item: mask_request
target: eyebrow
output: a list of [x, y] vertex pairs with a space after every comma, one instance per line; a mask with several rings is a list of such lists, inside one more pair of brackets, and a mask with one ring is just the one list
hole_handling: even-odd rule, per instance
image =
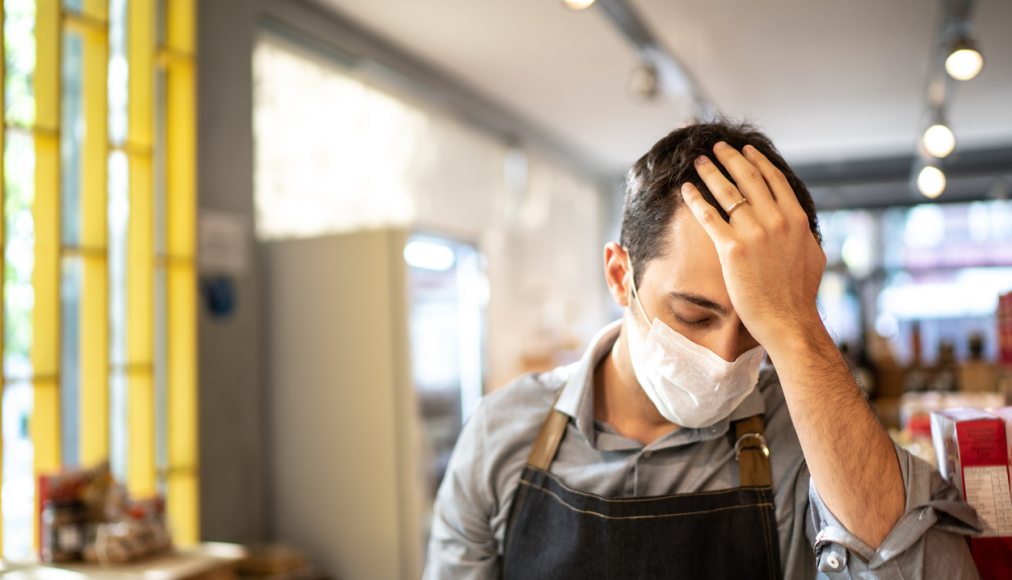
[[706, 309], [712, 310], [723, 316], [727, 316], [730, 310], [708, 299], [698, 295], [689, 293], [677, 292], [672, 291], [668, 294], [670, 298], [682, 300]]

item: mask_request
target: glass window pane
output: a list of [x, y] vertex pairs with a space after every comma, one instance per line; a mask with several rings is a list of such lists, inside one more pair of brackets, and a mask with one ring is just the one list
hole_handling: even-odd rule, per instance
[[33, 447], [29, 434], [29, 419], [32, 413], [33, 391], [31, 382], [7, 382], [4, 388], [2, 402], [3, 424], [3, 476], [2, 499], [3, 523], [3, 553], [5, 558], [13, 560], [27, 560], [33, 556], [32, 536], [34, 509], [34, 486]]
[[166, 345], [167, 341], [166, 304], [166, 267], [157, 267], [155, 274], [155, 362], [155, 462], [158, 473], [157, 484], [158, 492], [167, 497], [166, 478], [168, 470], [176, 466], [169, 465], [168, 450], [167, 412], [168, 401], [167, 392]]
[[154, 178], [154, 240], [156, 256], [166, 256], [166, 217], [165, 213], [166, 203], [166, 167], [165, 160], [166, 142], [165, 119], [166, 77], [164, 70], [160, 70], [155, 73], [155, 135]]
[[[86, 128], [83, 110], [83, 54], [84, 46], [83, 39], [76, 34], [64, 33], [61, 60], [61, 221], [61, 243], [68, 247], [80, 247], [82, 210], [81, 205], [81, 162]], [[83, 267], [80, 256], [63, 258], [61, 265], [60, 397], [61, 449], [63, 464], [68, 467], [79, 467], [80, 391], [80, 313]]]
[[86, 128], [83, 112], [83, 39], [78, 35], [65, 33], [63, 37], [61, 83], [61, 201], [61, 238], [64, 245], [75, 246], [80, 244], [81, 226], [81, 162], [84, 136]]
[[121, 150], [111, 153], [109, 160], [108, 185], [109, 203], [108, 213], [109, 305], [109, 356], [112, 369], [110, 380], [110, 466], [115, 477], [120, 481], [126, 481], [126, 435], [127, 431], [126, 396], [126, 267], [127, 230], [129, 209], [128, 192], [128, 180], [129, 170], [126, 156]]
[[166, 0], [155, 0], [155, 12], [154, 12], [156, 20], [155, 27], [155, 41], [158, 46], [164, 46], [167, 44], [166, 40], [166, 30], [167, 28], [165, 16], [167, 12]]
[[[123, 151], [113, 151], [109, 157], [108, 180], [109, 337], [110, 377], [110, 468], [117, 481], [127, 481], [127, 420], [126, 325], [127, 228], [129, 213], [128, 183], [129, 167], [127, 156]], [[126, 140], [128, 125], [128, 62], [126, 57], [127, 25], [126, 20], [127, 0], [109, 0], [109, 49], [108, 88], [109, 142], [113, 147], [122, 146]]]
[[122, 482], [126, 481], [127, 449], [127, 402], [126, 398], [127, 378], [126, 372], [122, 368], [113, 370], [110, 377], [110, 423], [109, 427], [110, 441], [110, 469], [116, 480]]
[[32, 74], [35, 65], [36, 47], [34, 32], [35, 20], [35, 0], [5, 0], [4, 5], [4, 22], [5, 92], [5, 120], [10, 123], [24, 127], [30, 127], [34, 124], [35, 112]]
[[128, 65], [126, 57], [126, 0], [109, 0], [109, 46], [108, 87], [109, 143], [114, 146], [120, 146], [125, 142], [127, 130], [128, 74]]
[[30, 355], [34, 293], [31, 283], [34, 260], [34, 220], [31, 210], [34, 197], [35, 150], [31, 129], [35, 119], [33, 74], [36, 48], [34, 35], [35, 3], [31, 0], [7, 0], [4, 4], [4, 25], [5, 89], [4, 115], [7, 125], [14, 128], [5, 130], [3, 201], [5, 225], [4, 284], [4, 389], [0, 407], [3, 419], [3, 477], [2, 486], [3, 538], [2, 555], [9, 559], [26, 559], [32, 556], [32, 542], [34, 491], [34, 449], [29, 435], [28, 422], [32, 413], [33, 391], [30, 381], [32, 370]]
[[79, 467], [80, 413], [80, 313], [83, 270], [82, 258], [78, 257], [63, 258], [61, 281], [61, 358], [60, 389], [61, 451], [64, 466], [70, 468]]
[[[165, 260], [161, 260], [155, 271], [154, 385], [155, 391], [155, 463], [159, 475], [156, 482], [159, 493], [167, 497], [167, 471], [175, 466], [169, 466], [167, 420], [167, 357], [166, 284], [167, 280]], [[167, 258], [166, 171], [166, 72], [160, 69], [155, 75], [155, 136], [154, 239], [156, 256]], [[163, 33], [162, 26], [158, 26], [159, 35]], [[162, 15], [163, 11], [159, 10], [155, 14]]]
[[30, 133], [17, 130], [6, 130], [5, 149], [4, 153], [5, 177], [4, 189], [6, 250], [4, 259], [4, 372], [6, 377], [19, 377], [27, 380], [31, 375], [30, 351], [32, 339], [32, 315], [34, 303], [34, 291], [31, 284], [34, 265], [34, 218], [31, 211], [34, 195], [34, 143]]

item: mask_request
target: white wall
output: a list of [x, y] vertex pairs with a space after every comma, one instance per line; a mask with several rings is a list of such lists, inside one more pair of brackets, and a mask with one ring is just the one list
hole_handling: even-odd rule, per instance
[[489, 287], [486, 389], [496, 389], [523, 370], [523, 360], [566, 348], [575, 352], [605, 323], [606, 309], [602, 262], [602, 192], [596, 184], [542, 155], [507, 146], [502, 140], [357, 77], [356, 72], [327, 57], [266, 34], [254, 52], [254, 96], [257, 226], [261, 239], [297, 238], [368, 228], [393, 226], [455, 237], [475, 243], [488, 260]]

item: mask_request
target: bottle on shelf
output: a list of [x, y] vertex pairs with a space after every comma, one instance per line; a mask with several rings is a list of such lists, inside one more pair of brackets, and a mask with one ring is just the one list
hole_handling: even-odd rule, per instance
[[969, 358], [960, 365], [958, 371], [958, 379], [960, 390], [971, 392], [996, 392], [998, 385], [998, 366], [992, 362], [984, 359], [984, 336], [979, 333], [974, 333], [969, 336], [968, 341]]
[[929, 389], [933, 391], [946, 392], [952, 392], [957, 390], [957, 363], [955, 355], [955, 348], [953, 343], [949, 341], [941, 341], [939, 344], [938, 354], [935, 363], [931, 369], [929, 381]]
[[905, 369], [901, 364], [889, 339], [870, 329], [866, 334], [867, 352], [874, 375], [874, 397], [878, 399], [891, 399], [900, 397], [904, 390], [904, 375]]
[[924, 366], [922, 355], [922, 343], [920, 323], [916, 321], [912, 324], [910, 336], [911, 361], [904, 371], [904, 392], [918, 392], [925, 391], [928, 387], [928, 373]]

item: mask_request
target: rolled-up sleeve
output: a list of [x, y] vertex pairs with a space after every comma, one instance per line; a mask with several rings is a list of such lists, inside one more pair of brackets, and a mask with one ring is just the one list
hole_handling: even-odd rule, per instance
[[962, 579], [980, 578], [964, 536], [979, 534], [980, 524], [975, 510], [960, 498], [958, 491], [931, 466], [894, 444], [899, 461], [906, 492], [905, 512], [878, 548], [873, 549], [845, 528], [823, 502], [816, 489], [814, 479], [809, 482], [810, 515], [807, 532], [814, 548], [819, 572], [827, 578], [860, 578], [871, 577], [883, 579], [928, 578]]
[[426, 580], [447, 579], [462, 580], [498, 578], [499, 573], [498, 547], [489, 523], [494, 504], [489, 485], [479, 483], [485, 473], [485, 435], [484, 400], [470, 416], [456, 444], [436, 498], [424, 576]]

